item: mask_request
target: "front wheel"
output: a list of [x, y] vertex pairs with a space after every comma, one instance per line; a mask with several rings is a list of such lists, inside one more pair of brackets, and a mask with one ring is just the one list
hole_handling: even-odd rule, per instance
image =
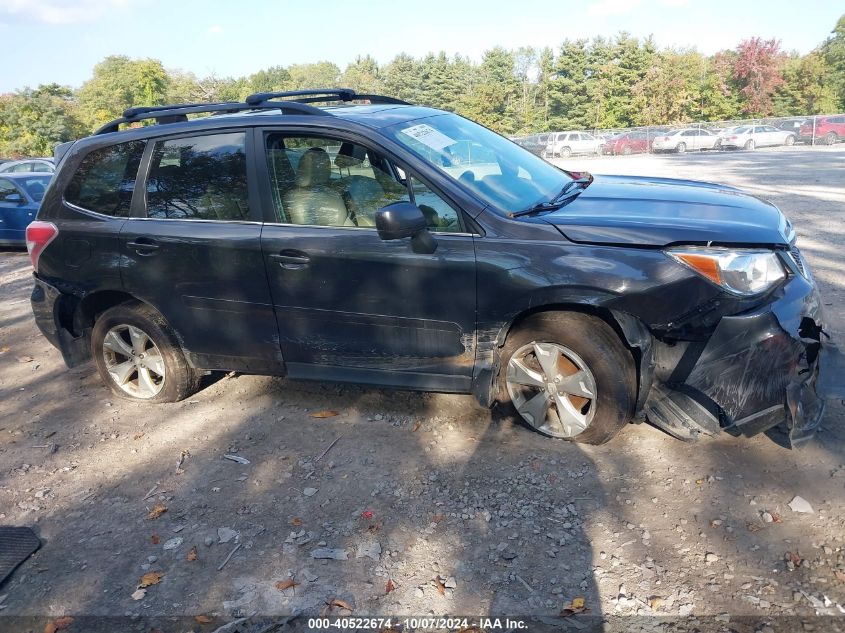
[[562, 147], [560, 151], [559, 156], [562, 158], [566, 158], [570, 157], [572, 152], [570, 147]]
[[824, 140], [826, 145], [833, 145], [837, 142], [838, 138], [838, 135], [834, 132], [829, 132], [826, 136], [825, 134]]
[[680, 154], [685, 153], [687, 148], [685, 144], [686, 143], [679, 143], [676, 147], [676, 152]]
[[752, 139], [748, 139], [744, 145], [744, 149], [747, 150], [754, 150], [756, 145], [755, 146], [755, 141]]
[[787, 136], [784, 142], [784, 145], [789, 146], [793, 146], [795, 142], [795, 137], [791, 135], [790, 135], [788, 136]]
[[139, 302], [118, 305], [104, 312], [96, 321], [91, 336], [92, 356], [102, 380], [116, 396], [131, 400], [153, 402], [174, 402], [184, 399], [196, 391], [199, 385], [199, 376], [188, 364], [172, 332], [162, 316], [149, 306]]
[[636, 396], [634, 359], [612, 329], [598, 317], [576, 313], [550, 313], [532, 316], [509, 335], [502, 352], [502, 362], [498, 379], [499, 401], [514, 413], [526, 424], [544, 435], [590, 444], [601, 444], [610, 440], [633, 416]]

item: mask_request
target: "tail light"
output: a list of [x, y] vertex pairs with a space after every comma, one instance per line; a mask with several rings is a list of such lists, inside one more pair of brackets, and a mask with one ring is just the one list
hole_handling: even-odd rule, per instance
[[737, 140], [739, 136], [733, 135], [726, 137], [728, 141], [729, 140]]
[[35, 220], [26, 227], [26, 245], [32, 264], [34, 271], [38, 272], [38, 261], [41, 254], [44, 250], [58, 235], [59, 231], [54, 223]]

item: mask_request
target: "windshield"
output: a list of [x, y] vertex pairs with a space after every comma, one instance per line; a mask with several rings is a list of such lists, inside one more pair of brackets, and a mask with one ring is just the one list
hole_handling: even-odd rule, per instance
[[43, 197], [51, 178], [50, 176], [34, 176], [32, 177], [23, 179], [18, 181], [23, 187], [27, 193], [34, 201], [39, 202], [41, 201]]
[[384, 130], [389, 136], [450, 177], [460, 182], [485, 202], [504, 212], [516, 212], [550, 200], [558, 194], [566, 183], [573, 180], [568, 174], [499, 135], [475, 123], [454, 114], [442, 114], [394, 125]]

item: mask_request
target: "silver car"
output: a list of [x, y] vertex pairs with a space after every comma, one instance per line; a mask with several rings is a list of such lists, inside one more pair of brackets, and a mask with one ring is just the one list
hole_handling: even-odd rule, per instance
[[46, 159], [37, 158], [33, 159], [26, 159], [6, 162], [0, 165], [0, 173], [53, 173], [55, 169], [55, 165], [51, 159]]
[[789, 146], [793, 145], [796, 139], [796, 132], [780, 130], [770, 125], [743, 125], [728, 130], [721, 135], [721, 145], [725, 148], [742, 148], [750, 151], [757, 147], [785, 145]]
[[652, 144], [652, 151], [657, 152], [670, 151], [681, 153], [692, 150], [710, 150], [719, 147], [719, 137], [706, 129], [694, 128], [686, 128], [675, 130], [656, 136]]
[[557, 156], [565, 158], [573, 154], [596, 154], [600, 153], [603, 141], [584, 131], [568, 131], [549, 134], [544, 154], [548, 157], [553, 157]]

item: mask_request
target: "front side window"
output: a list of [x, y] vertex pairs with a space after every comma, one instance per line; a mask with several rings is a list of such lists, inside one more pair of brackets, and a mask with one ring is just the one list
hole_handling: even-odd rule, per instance
[[[568, 174], [501, 136], [475, 123], [454, 114], [440, 114], [398, 124], [382, 129], [385, 133], [417, 156], [473, 193], [482, 201], [505, 213], [519, 211], [556, 197], [566, 183], [572, 180]], [[465, 164], [453, 164], [450, 154], [452, 147], [479, 145], [485, 149], [484, 162]]]
[[[20, 202], [20, 200], [15, 200], [15, 196], [21, 197], [20, 193], [14, 185], [8, 180], [4, 179], [0, 179], [0, 203], [17, 206]], [[9, 200], [10, 196], [13, 200]]]
[[235, 132], [157, 141], [153, 150], [146, 190], [147, 217], [163, 219], [188, 219], [234, 221], [249, 220], [249, 214], [245, 144], [245, 132]]
[[[280, 133], [266, 134], [265, 146], [272, 196], [278, 221], [289, 224], [315, 226], [374, 227], [377, 210], [396, 201], [412, 201], [421, 208], [431, 231], [460, 231], [460, 225], [457, 212], [437, 194], [418, 179], [398, 169], [384, 156], [368, 148], [348, 141], [324, 137], [291, 136]], [[472, 148], [465, 148], [444, 159], [461, 163], [473, 158]]]
[[98, 213], [115, 217], [127, 217], [130, 212], [130, 205], [134, 189], [136, 176], [145, 144], [141, 141], [132, 141], [94, 150], [84, 158], [64, 193], [65, 200], [73, 205]]

